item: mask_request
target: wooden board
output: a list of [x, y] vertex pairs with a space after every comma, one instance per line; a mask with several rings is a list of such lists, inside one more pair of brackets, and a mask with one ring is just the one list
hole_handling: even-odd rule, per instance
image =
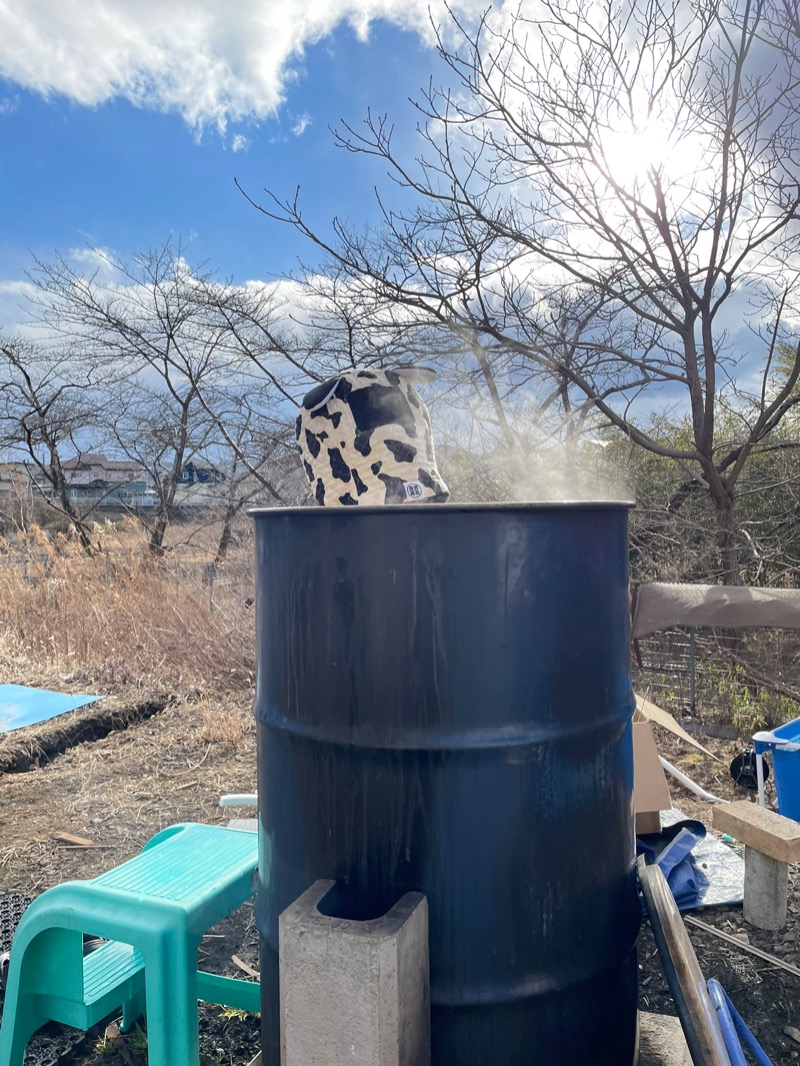
[[800, 861], [800, 823], [762, 807], [758, 804], [744, 800], [713, 807], [713, 827], [720, 832], [726, 833], [755, 850], [779, 862], [792, 863]]

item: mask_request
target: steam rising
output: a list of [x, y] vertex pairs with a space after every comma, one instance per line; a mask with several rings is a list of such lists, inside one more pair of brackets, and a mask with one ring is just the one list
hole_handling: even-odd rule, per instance
[[577, 503], [631, 503], [635, 497], [635, 481], [633, 471], [612, 458], [606, 442], [585, 438], [578, 444], [549, 440], [539, 442], [538, 446], [477, 454], [446, 446], [437, 449], [437, 459], [451, 490], [452, 502]]

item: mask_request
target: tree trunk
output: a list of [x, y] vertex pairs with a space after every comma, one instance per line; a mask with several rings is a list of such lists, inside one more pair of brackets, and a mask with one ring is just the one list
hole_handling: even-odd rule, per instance
[[743, 584], [740, 570], [736, 537], [736, 525], [734, 515], [733, 499], [729, 496], [724, 500], [716, 500], [717, 540], [719, 550], [723, 581], [724, 585], [739, 586]]
[[[158, 484], [159, 506], [149, 540], [149, 550], [155, 556], [160, 557], [165, 553], [164, 540], [172, 512], [180, 477], [184, 464], [185, 441], [181, 441], [181, 445], [177, 448], [168, 478]], [[186, 433], [186, 414], [182, 418], [182, 432]]]
[[49, 469], [51, 482], [58, 497], [61, 511], [75, 530], [82, 548], [89, 555], [95, 554], [87, 526], [73, 506], [69, 496], [68, 486], [59, 455], [55, 446], [52, 442], [49, 446], [50, 456], [50, 464]]
[[163, 543], [169, 519], [168, 510], [162, 506], [156, 517], [155, 523], [151, 531], [148, 547], [151, 553], [155, 556], [161, 556], [165, 553]]
[[230, 542], [232, 533], [232, 525], [233, 519], [239, 508], [229, 506], [226, 510], [222, 529], [214, 562], [220, 563], [225, 559]]

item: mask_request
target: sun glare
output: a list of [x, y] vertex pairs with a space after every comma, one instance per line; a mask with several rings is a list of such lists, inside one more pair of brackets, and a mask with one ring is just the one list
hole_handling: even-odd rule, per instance
[[603, 169], [612, 181], [630, 192], [648, 189], [654, 175], [658, 175], [664, 187], [679, 184], [685, 188], [695, 186], [699, 174], [705, 169], [702, 148], [698, 141], [690, 136], [681, 137], [673, 131], [655, 126], [641, 131], [625, 130], [609, 131], [604, 135], [601, 148]]

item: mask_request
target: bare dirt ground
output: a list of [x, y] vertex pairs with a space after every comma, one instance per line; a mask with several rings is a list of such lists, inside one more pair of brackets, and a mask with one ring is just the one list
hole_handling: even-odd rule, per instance
[[[232, 815], [248, 812], [219, 809], [218, 798], [224, 792], [255, 791], [255, 730], [249, 693], [225, 699], [167, 700], [162, 693], [133, 690], [38, 727], [7, 735], [0, 744], [0, 896], [16, 891], [30, 897], [59, 881], [90, 876], [133, 855], [160, 827], [177, 822], [197, 820], [223, 823]], [[776, 1066], [800, 1060], [800, 1043], [785, 1029], [800, 1026], [800, 977], [745, 951], [750, 944], [789, 964], [800, 965], [800, 875], [791, 870], [789, 925], [777, 935], [746, 927], [739, 907], [707, 909], [697, 915], [705, 922], [735, 936], [737, 946], [690, 926], [689, 933], [705, 976], [718, 978]], [[202, 1008], [202, 1065], [246, 1066], [258, 1050], [258, 1019], [210, 1006]], [[258, 969], [258, 943], [251, 907], [247, 906], [202, 941], [201, 963], [211, 969], [242, 976], [232, 956]], [[730, 799], [736, 794], [727, 767], [742, 743], [702, 738], [722, 761], [714, 762], [656, 728], [660, 752], [711, 791]], [[89, 1033], [61, 1061], [65, 1066], [114, 1065], [144, 1066], [145, 1042], [141, 1032], [120, 1036], [98, 1030]], [[647, 923], [639, 940], [641, 1008], [659, 1013], [676, 1013]], [[673, 801], [687, 816], [700, 818], [710, 827], [710, 808], [671, 781]], [[64, 833], [87, 839], [92, 847], [76, 846]]]
[[[161, 827], [183, 821], [225, 822], [233, 815], [247, 816], [248, 810], [220, 809], [218, 799], [225, 792], [255, 792], [254, 723], [248, 694], [225, 701], [173, 701], [155, 713], [166, 702], [163, 694], [136, 691], [59, 718], [44, 727], [34, 727], [7, 735], [0, 746], [0, 763], [31, 767], [0, 774], [0, 895], [17, 892], [30, 897], [63, 880], [89, 877], [134, 855]], [[203, 1065], [245, 1066], [258, 1052], [258, 1018], [216, 1007], [202, 1007], [201, 1042]], [[258, 968], [258, 941], [251, 903], [203, 938], [199, 961], [204, 968], [240, 977], [246, 976], [232, 960], [234, 955], [248, 966]], [[99, 1030], [89, 1033], [61, 1063], [145, 1064], [145, 1042], [140, 1032], [112, 1039]], [[92, 841], [92, 848], [70, 843], [69, 835]], [[111, 724], [118, 727], [99, 739], [91, 739]], [[69, 743], [62, 755], [53, 751]]]

